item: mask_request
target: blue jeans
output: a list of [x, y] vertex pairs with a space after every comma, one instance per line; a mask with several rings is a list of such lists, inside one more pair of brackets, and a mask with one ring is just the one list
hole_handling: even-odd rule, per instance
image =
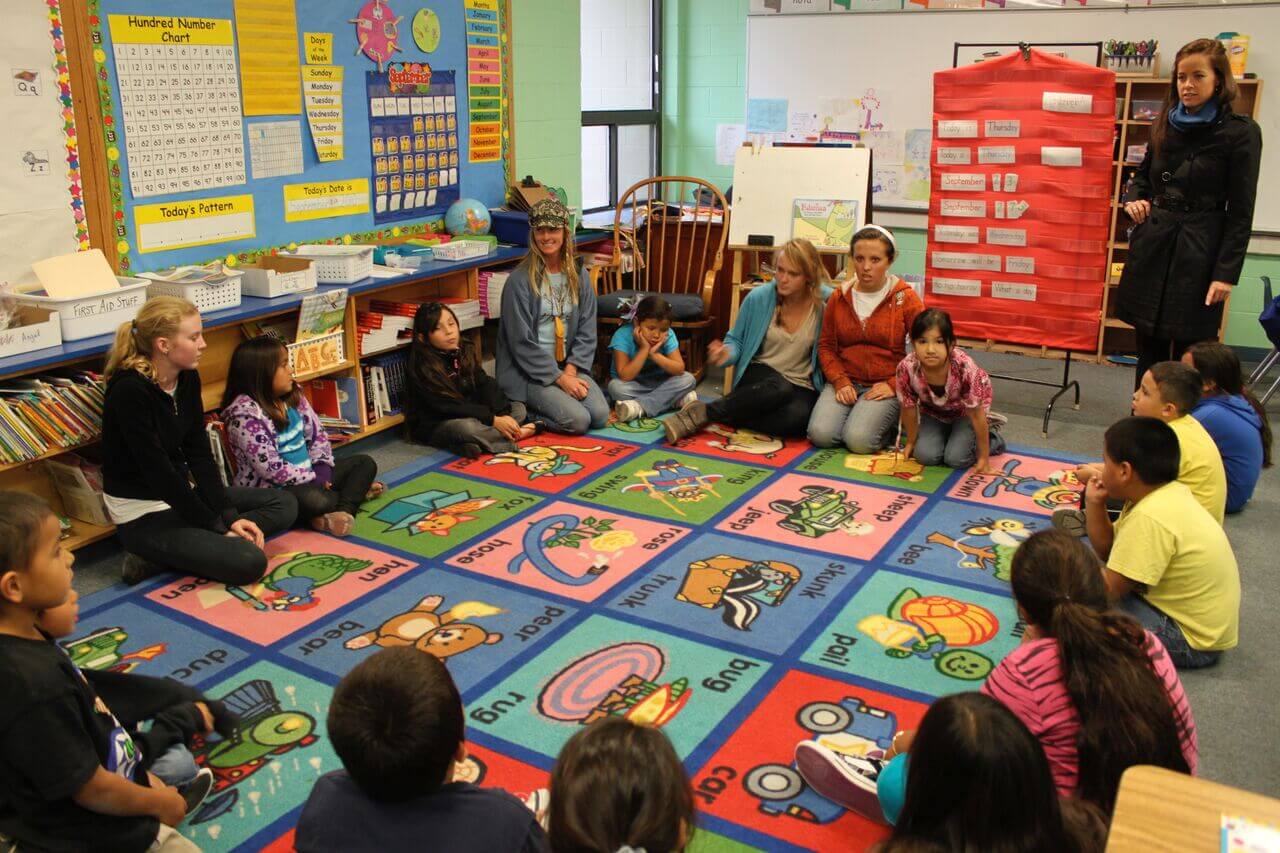
[[149, 770], [167, 785], [176, 786], [184, 785], [194, 780], [198, 772], [198, 767], [190, 751], [184, 746], [180, 744], [175, 744], [158, 757]]
[[809, 439], [816, 447], [827, 448], [843, 444], [851, 453], [870, 454], [879, 451], [889, 440], [889, 433], [898, 419], [900, 406], [895, 396], [882, 400], [867, 400], [863, 396], [871, 386], [853, 385], [859, 397], [851, 407], [836, 400], [836, 388], [828, 383], [823, 389], [810, 417], [808, 428]]
[[[975, 465], [977, 454], [977, 438], [972, 422], [967, 416], [950, 423], [940, 421], [919, 409], [920, 423], [914, 453], [915, 459], [925, 465], [945, 465], [950, 468], [965, 469]], [[1004, 452], [1006, 442], [998, 432], [989, 431], [989, 452], [992, 457]]]
[[1217, 664], [1221, 656], [1221, 651], [1204, 651], [1193, 649], [1189, 644], [1182, 630], [1173, 619], [1136, 594], [1130, 594], [1116, 602], [1117, 608], [1137, 619], [1143, 627], [1160, 639], [1177, 669], [1188, 669], [1208, 667]]
[[685, 372], [675, 375], [666, 374], [649, 378], [638, 378], [631, 380], [611, 379], [608, 385], [609, 396], [616, 401], [633, 400], [639, 403], [646, 416], [652, 418], [676, 408], [677, 402], [696, 387], [696, 381], [690, 373]]
[[603, 393], [590, 376], [580, 372], [577, 378], [585, 382], [589, 392], [584, 400], [576, 400], [556, 385], [543, 386], [529, 383], [526, 403], [531, 419], [542, 424], [551, 431], [566, 434], [580, 435], [593, 428], [602, 428], [607, 424], [610, 413], [610, 407]]

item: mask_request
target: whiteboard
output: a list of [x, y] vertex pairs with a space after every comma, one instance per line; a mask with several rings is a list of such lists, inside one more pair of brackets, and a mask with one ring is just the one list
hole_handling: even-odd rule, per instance
[[1066, 42], [1159, 39], [1162, 69], [1167, 74], [1175, 50], [1190, 40], [1232, 30], [1252, 37], [1247, 69], [1264, 81], [1257, 117], [1264, 140], [1262, 167], [1253, 230], [1280, 233], [1280, 193], [1267, 190], [1280, 185], [1280, 8], [1274, 6], [1226, 6], [1198, 8], [1166, 8], [951, 11], [913, 14], [888, 13], [752, 16], [747, 19], [747, 98], [788, 98], [790, 110], [817, 110], [820, 97], [856, 97], [873, 87], [880, 102], [879, 118], [890, 131], [932, 126], [932, 72], [951, 67], [955, 42]]
[[846, 199], [859, 201], [855, 231], [866, 223], [871, 154], [867, 148], [811, 147], [754, 147], [747, 145], [739, 147], [735, 159], [733, 190], [734, 194], [729, 239], [729, 246], [747, 246], [752, 236], [770, 236], [772, 245], [779, 246], [791, 238], [793, 222], [793, 204], [798, 199]]

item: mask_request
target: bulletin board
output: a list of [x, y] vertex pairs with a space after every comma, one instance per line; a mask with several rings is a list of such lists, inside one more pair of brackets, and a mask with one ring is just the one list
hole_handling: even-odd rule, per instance
[[36, 282], [30, 263], [50, 256], [72, 252], [90, 245], [84, 205], [77, 139], [60, 4], [55, 0], [17, 0], [5, 6], [4, 27], [0, 29], [0, 66], [7, 78], [0, 86], [0, 119], [6, 131], [0, 138], [0, 283], [7, 282], [18, 290]]
[[513, 157], [510, 122], [511, 60], [509, 0], [285, 0], [87, 0], [87, 48], [97, 95], [101, 191], [109, 198], [110, 238], [104, 248], [122, 274], [221, 258], [231, 265], [301, 243], [374, 241], [422, 231], [459, 198], [473, 198], [491, 207], [503, 203]]

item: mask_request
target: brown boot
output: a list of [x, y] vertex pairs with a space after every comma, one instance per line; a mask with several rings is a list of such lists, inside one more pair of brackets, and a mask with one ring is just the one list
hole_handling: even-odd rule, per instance
[[688, 405], [677, 412], [663, 419], [664, 428], [668, 442], [673, 443], [693, 436], [709, 423], [706, 404], [699, 402], [695, 402]]

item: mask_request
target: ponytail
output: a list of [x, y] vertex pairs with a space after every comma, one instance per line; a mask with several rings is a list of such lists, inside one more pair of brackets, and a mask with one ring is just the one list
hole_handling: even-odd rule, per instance
[[187, 300], [171, 296], [159, 296], [149, 299], [139, 310], [135, 318], [120, 325], [108, 354], [104, 375], [108, 380], [116, 372], [122, 370], [134, 370], [154, 382], [155, 376], [152, 358], [155, 352], [155, 341], [159, 338], [176, 336], [181, 322], [184, 318], [198, 313], [196, 306]]
[[1030, 620], [1058, 643], [1064, 683], [1079, 717], [1077, 795], [1110, 815], [1123, 771], [1136, 764], [1151, 764], [1185, 773], [1190, 772], [1180, 744], [1187, 722], [1179, 718], [1162, 678], [1156, 673], [1149, 655], [1147, 634], [1135, 619], [1109, 607], [1100, 568], [1091, 550], [1080, 540], [1055, 529], [1034, 533], [1014, 554], [1010, 583], [1016, 600]]

